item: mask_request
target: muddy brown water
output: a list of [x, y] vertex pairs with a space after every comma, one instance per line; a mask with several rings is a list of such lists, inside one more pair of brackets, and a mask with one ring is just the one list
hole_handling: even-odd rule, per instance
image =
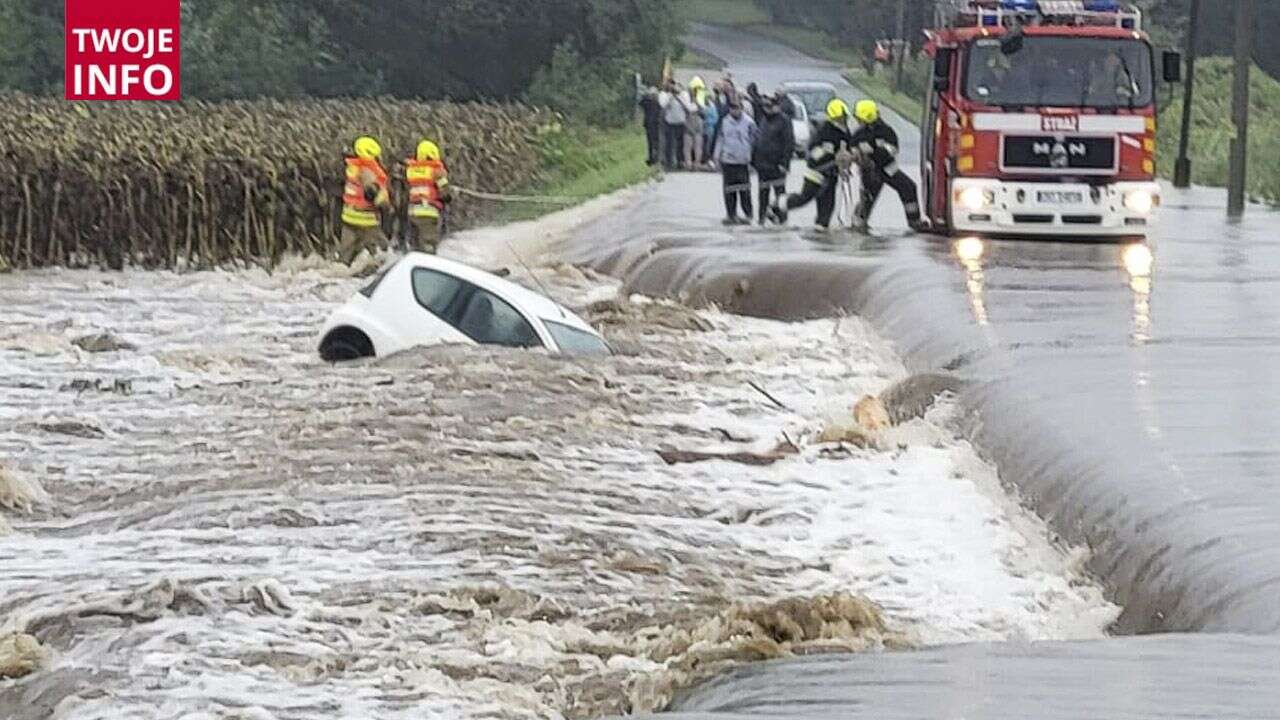
[[[782, 717], [1093, 717], [1274, 717], [1280, 694], [1274, 681], [1280, 668], [1280, 493], [1276, 492], [1280, 451], [1280, 245], [1273, 211], [1255, 206], [1239, 224], [1227, 224], [1221, 190], [1166, 191], [1161, 226], [1146, 244], [952, 240], [907, 235], [896, 198], [883, 197], [870, 236], [838, 233], [823, 237], [799, 228], [813, 215], [794, 214], [793, 229], [720, 229], [717, 185], [700, 176], [673, 175], [632, 208], [581, 233], [575, 259], [622, 277], [633, 291], [714, 304], [745, 314], [792, 319], [847, 313], [865, 316], [895, 343], [913, 370], [952, 370], [975, 381], [962, 397], [974, 435], [1016, 492], [1067, 540], [1092, 546], [1091, 569], [1126, 609], [1113, 630], [1121, 636], [1196, 632], [1164, 638], [1123, 638], [1087, 645], [972, 647], [898, 656], [835, 659], [752, 668], [698, 691], [677, 708], [691, 712]], [[721, 28], [702, 27], [693, 43], [727, 61], [739, 82], [821, 79], [837, 82], [851, 100], [861, 94], [840, 81], [835, 68], [765, 41]], [[911, 163], [918, 153], [918, 134], [895, 116]]]

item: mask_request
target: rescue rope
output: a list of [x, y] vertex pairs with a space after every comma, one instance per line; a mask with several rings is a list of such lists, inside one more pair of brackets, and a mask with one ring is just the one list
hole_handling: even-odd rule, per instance
[[480, 199], [499, 202], [555, 204], [573, 204], [587, 201], [593, 198], [585, 196], [540, 196], [514, 195], [484, 192], [455, 185], [450, 185], [452, 190], [461, 194]]
[[851, 172], [842, 172], [838, 180], [837, 207], [835, 215], [836, 221], [841, 225], [848, 227], [854, 227], [854, 215], [857, 204], [857, 200]]

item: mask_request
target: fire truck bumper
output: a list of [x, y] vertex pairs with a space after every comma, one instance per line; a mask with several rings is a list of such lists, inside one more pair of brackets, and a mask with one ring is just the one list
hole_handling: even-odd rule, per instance
[[1145, 236], [1154, 227], [1160, 199], [1160, 186], [1153, 182], [1119, 182], [1103, 185], [1003, 181], [998, 179], [974, 178], [959, 178], [952, 181], [951, 198], [951, 226], [956, 233], [999, 236], [1106, 237]]

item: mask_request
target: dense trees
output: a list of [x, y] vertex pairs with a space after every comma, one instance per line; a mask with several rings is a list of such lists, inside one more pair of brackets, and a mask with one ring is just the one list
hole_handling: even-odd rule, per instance
[[[868, 47], [880, 38], [891, 36], [896, 30], [898, 0], [756, 0], [777, 22], [827, 30], [851, 46]], [[1181, 47], [1187, 25], [1191, 0], [1133, 0], [1147, 11], [1150, 20], [1148, 24], [1156, 43]], [[1232, 0], [1204, 0], [1200, 52], [1207, 54], [1230, 55], [1234, 38]], [[932, 21], [933, 0], [905, 0], [908, 38], [919, 38], [922, 29]], [[1260, 38], [1273, 37], [1280, 32], [1280, 2], [1260, 2], [1258, 6], [1258, 30]], [[1255, 43], [1255, 57], [1260, 65], [1274, 75], [1280, 76], [1280, 44]]]
[[[670, 0], [379, 0], [373, 3], [348, 0], [183, 0], [184, 95], [204, 99], [390, 94], [398, 97], [463, 99], [519, 96], [536, 84], [539, 97], [557, 102], [594, 92], [616, 94], [615, 104], [626, 102], [627, 77], [635, 69], [660, 67], [663, 56], [676, 45], [680, 31]], [[0, 87], [35, 92], [59, 92], [62, 80], [63, 3], [46, 0], [0, 0]], [[571, 79], [575, 87], [557, 86]]]

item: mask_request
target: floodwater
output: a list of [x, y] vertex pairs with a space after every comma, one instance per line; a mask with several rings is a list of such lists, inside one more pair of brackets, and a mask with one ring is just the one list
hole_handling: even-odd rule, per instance
[[[177, 720], [313, 720], [317, 718], [579, 718], [667, 707], [676, 692], [743, 662], [800, 655], [984, 641], [1100, 638], [1120, 611], [1082, 570], [1087, 553], [1056, 543], [1042, 521], [1012, 502], [965, 437], [951, 400], [862, 444], [818, 442], [821, 431], [850, 422], [852, 403], [908, 377], [892, 350], [859, 318], [832, 318], [794, 325], [619, 296], [619, 282], [565, 266], [539, 269], [536, 282], [514, 263], [513, 278], [548, 291], [601, 327], [620, 352], [615, 357], [571, 360], [491, 348], [439, 348], [335, 368], [318, 361], [314, 334], [328, 312], [364, 282], [343, 268], [312, 260], [279, 269], [201, 273], [44, 271], [0, 276], [0, 713], [2, 720], [157, 718]], [[453, 245], [477, 263], [504, 254], [535, 260], [570, 223], [564, 218], [458, 238]], [[769, 454], [773, 464], [664, 463], [659, 451]], [[36, 638], [44, 647], [36, 672], [12, 681], [14, 631]], [[103, 331], [116, 342], [79, 347], [76, 340]]]
[[[1241, 224], [1227, 224], [1221, 190], [1166, 191], [1160, 227], [1146, 244], [951, 241], [906, 235], [899, 204], [890, 192], [881, 201], [868, 236], [839, 233], [823, 237], [801, 229], [720, 231], [716, 179], [679, 174], [626, 214], [604, 219], [579, 239], [576, 258], [623, 277], [631, 290], [715, 304], [739, 313], [791, 319], [858, 313], [891, 340], [914, 371], [949, 370], [976, 381], [960, 400], [970, 432], [1000, 469], [1002, 478], [1066, 540], [1092, 548], [1090, 568], [1125, 610], [1112, 629], [1116, 634], [1200, 633], [1186, 636], [1054, 646], [997, 646], [753, 668], [720, 685], [711, 685], [677, 708], [777, 717], [1272, 717], [1278, 702], [1280, 583], [1280, 255], [1275, 211], [1254, 206]], [[692, 42], [728, 63], [739, 84], [756, 80], [765, 90], [786, 79], [838, 80], [835, 68], [769, 42], [708, 26]], [[914, 160], [918, 136], [899, 118], [890, 118], [904, 136], [904, 152]], [[1262, 635], [1254, 640], [1210, 633]], [[852, 100], [858, 91], [839, 83]], [[800, 228], [811, 215], [791, 219]]]

